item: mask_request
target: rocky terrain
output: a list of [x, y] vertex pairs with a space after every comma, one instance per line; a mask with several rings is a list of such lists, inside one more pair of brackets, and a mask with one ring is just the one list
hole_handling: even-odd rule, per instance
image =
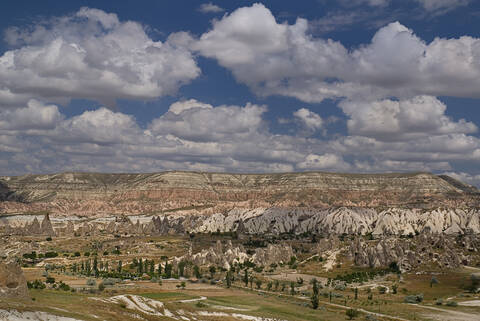
[[52, 222], [49, 215], [45, 215], [40, 223], [36, 216], [32, 216], [34, 220], [21, 224], [9, 223], [9, 217], [0, 222], [0, 232], [4, 234], [33, 235], [60, 235], [64, 236], [83, 235], [94, 235], [100, 233], [114, 234], [151, 235], [181, 234], [190, 233], [235, 232], [239, 234], [261, 235], [300, 234], [308, 233], [312, 234], [337, 235], [345, 234], [387, 236], [391, 235], [404, 236], [419, 234], [445, 234], [449, 235], [468, 234], [480, 234], [480, 209], [440, 209], [426, 210], [393, 208], [389, 209], [357, 208], [350, 208], [343, 207], [324, 209], [296, 208], [277, 208], [235, 209], [222, 213], [195, 215], [166, 214], [159, 216], [137, 216], [137, 220], [133, 221], [127, 216], [113, 216], [100, 219], [83, 220], [63, 218]]
[[13, 262], [0, 262], [0, 299], [11, 298], [24, 298], [29, 296], [28, 292], [26, 280], [20, 266]]
[[411, 271], [423, 264], [427, 263], [431, 265], [436, 265], [441, 268], [457, 268], [462, 265], [467, 265], [476, 263], [476, 256], [480, 251], [480, 241], [475, 235], [468, 235], [455, 238], [432, 234], [428, 235], [424, 234], [410, 239], [401, 239], [393, 237], [385, 238], [381, 239], [377, 242], [365, 242], [360, 238], [356, 238], [350, 245], [348, 249], [351, 257], [355, 265], [363, 267], [386, 267], [392, 262], [396, 262], [402, 271]]
[[231, 241], [227, 241], [224, 245], [219, 241], [217, 241], [216, 245], [194, 254], [191, 251], [187, 254], [183, 256], [175, 258], [173, 262], [175, 268], [180, 261], [187, 261], [200, 266], [215, 264], [216, 266], [220, 266], [228, 270], [233, 263], [243, 263], [249, 260], [254, 263], [263, 266], [267, 266], [271, 264], [287, 263], [294, 254], [292, 247], [287, 245], [274, 244], [270, 244], [265, 248], [257, 248], [251, 256], [247, 254], [246, 249], [242, 246], [233, 246]]
[[272, 174], [234, 174], [187, 172], [165, 172], [150, 174], [118, 174], [66, 173], [47, 175], [27, 175], [15, 177], [0, 177], [0, 213], [23, 213], [47, 211], [53, 215], [74, 215], [89, 216], [107, 214], [136, 214], [187, 211], [199, 213], [213, 213], [235, 208], [282, 207], [304, 207], [323, 208], [347, 206], [352, 207], [405, 207], [409, 208], [464, 207], [475, 207], [479, 205], [479, 193], [477, 189], [446, 176], [438, 176], [426, 173], [390, 174], [344, 174], [315, 172]]

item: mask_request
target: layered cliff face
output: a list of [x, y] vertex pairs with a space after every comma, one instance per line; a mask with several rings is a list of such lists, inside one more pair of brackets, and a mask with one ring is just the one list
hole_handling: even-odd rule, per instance
[[311, 172], [305, 173], [265, 174], [254, 175], [186, 172], [165, 172], [152, 174], [115, 174], [67, 173], [48, 175], [28, 175], [16, 177], [0, 177], [0, 213], [12, 213], [33, 212], [46, 210], [54, 214], [76, 214], [80, 215], [161, 213], [165, 211], [188, 210], [200, 213], [210, 213], [221, 212], [236, 207], [242, 208], [275, 207], [299, 207], [322, 208], [348, 206], [353, 207], [400, 207], [419, 208], [452, 207], [474, 207], [480, 205], [478, 189], [444, 176], [438, 176], [426, 173], [400, 174], [346, 174]]

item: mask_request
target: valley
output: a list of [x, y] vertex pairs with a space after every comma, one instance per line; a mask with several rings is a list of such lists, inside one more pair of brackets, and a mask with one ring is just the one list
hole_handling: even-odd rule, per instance
[[156, 174], [64, 174], [1, 178], [0, 256], [6, 272], [0, 274], [0, 318], [10, 320], [214, 320], [370, 320], [480, 320], [480, 224], [479, 193], [475, 188], [452, 179], [424, 173], [410, 174], [363, 175], [313, 173], [252, 175], [169, 172]]

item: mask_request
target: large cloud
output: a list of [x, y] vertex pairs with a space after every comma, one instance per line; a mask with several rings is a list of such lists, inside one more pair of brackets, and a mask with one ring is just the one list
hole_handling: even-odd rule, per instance
[[403, 140], [403, 141], [416, 139], [429, 136], [459, 133], [469, 134], [477, 131], [476, 125], [463, 119], [456, 122], [445, 115], [446, 105], [436, 98], [429, 96], [417, 96], [413, 98], [402, 100], [391, 100], [387, 99], [379, 101], [342, 101], [339, 105], [342, 109], [350, 118], [347, 123], [350, 134], [371, 137], [381, 140]]
[[[215, 141], [235, 138], [238, 139], [246, 139], [251, 135], [260, 131], [263, 122], [261, 115], [266, 111], [266, 107], [248, 104], [244, 107], [232, 106], [220, 106], [215, 108], [204, 106], [206, 105], [192, 100], [178, 103], [172, 105], [167, 113], [159, 118], [153, 120], [150, 127], [150, 131], [155, 135], [166, 135], [171, 134], [177, 137], [194, 141]], [[183, 108], [178, 108], [180, 103]], [[184, 106], [189, 105], [186, 110]]]
[[378, 30], [370, 43], [350, 51], [340, 43], [329, 39], [315, 38], [309, 34], [307, 20], [298, 18], [295, 24], [278, 23], [270, 11], [261, 4], [254, 4], [253, 6], [240, 8], [218, 21], [213, 21], [213, 29], [203, 34], [192, 47], [203, 55], [217, 60], [219, 64], [231, 70], [238, 81], [246, 84], [258, 94], [263, 95], [277, 94], [296, 97], [306, 102], [319, 102], [326, 98], [348, 97], [353, 98], [409, 97], [419, 95], [471, 97], [480, 97], [480, 39], [465, 36], [457, 39], [437, 38], [429, 44], [415, 36], [414, 32], [396, 21]]
[[42, 98], [52, 101], [64, 101], [74, 98], [84, 98], [97, 100], [112, 106], [116, 99], [151, 99], [161, 96], [174, 93], [181, 85], [190, 81], [199, 75], [200, 71], [189, 50], [176, 41], [175, 35], [165, 42], [155, 41], [148, 36], [140, 23], [129, 21], [120, 21], [115, 14], [109, 14], [97, 9], [82, 8], [76, 14], [52, 19], [24, 29], [13, 27], [8, 29], [5, 34], [6, 41], [17, 49], [6, 51], [0, 58], [0, 105], [10, 105], [17, 94], [17, 102], [30, 98]]
[[[453, 171], [452, 162], [460, 161], [474, 164], [480, 162], [480, 139], [467, 134], [475, 128], [473, 124], [457, 122], [447, 118], [443, 113], [445, 106], [433, 97], [419, 97], [406, 101], [380, 101], [376, 107], [370, 105], [351, 107], [355, 110], [367, 109], [361, 114], [369, 114], [369, 109], [393, 104], [394, 112], [385, 115], [378, 111], [389, 122], [395, 122], [385, 127], [381, 120], [371, 120], [377, 127], [367, 124], [371, 121], [352, 113], [350, 121], [355, 121], [355, 126], [349, 126], [350, 135], [323, 139], [305, 137], [302, 133], [305, 127], [322, 128], [317, 114], [304, 107], [291, 116], [306, 122], [297, 131], [289, 134], [274, 134], [269, 129], [268, 123], [263, 117], [268, 107], [249, 104], [242, 106], [214, 106], [191, 99], [173, 103], [167, 112], [142, 128], [132, 116], [102, 108], [95, 109], [69, 118], [59, 112], [58, 107], [33, 101], [23, 108], [0, 111], [0, 157], [9, 161], [0, 165], [0, 174], [21, 174], [27, 172], [47, 172], [71, 170], [102, 171], [156, 171], [170, 169], [246, 172], [269, 172], [303, 170], [353, 171], [367, 172], [424, 170], [429, 171]], [[428, 127], [423, 135], [417, 130], [415, 138], [394, 134], [414, 129], [422, 121], [421, 110], [432, 109], [432, 122], [437, 125]], [[413, 115], [418, 109], [420, 114], [418, 119]], [[394, 131], [387, 131], [387, 127], [392, 127]]]

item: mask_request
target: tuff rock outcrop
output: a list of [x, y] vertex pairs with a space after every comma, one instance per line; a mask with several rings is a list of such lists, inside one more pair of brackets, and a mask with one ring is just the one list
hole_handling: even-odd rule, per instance
[[279, 245], [270, 244], [265, 248], [256, 248], [253, 255], [248, 255], [243, 246], [233, 247], [231, 241], [228, 241], [224, 244], [219, 241], [215, 244], [216, 245], [194, 254], [190, 253], [181, 257], [177, 257], [173, 261], [174, 266], [177, 266], [180, 261], [189, 261], [199, 266], [208, 265], [212, 265], [221, 266], [227, 269], [229, 269], [233, 263], [243, 263], [249, 260], [258, 265], [267, 266], [273, 263], [284, 263], [289, 261], [294, 254], [293, 249], [288, 245]]
[[429, 210], [398, 208], [383, 209], [379, 210], [371, 208], [350, 208], [342, 207], [325, 209], [303, 208], [263, 208], [247, 209], [237, 208], [221, 213], [206, 215], [167, 214], [139, 219], [134, 223], [126, 216], [108, 220], [103, 219], [78, 222], [74, 223], [65, 218], [54, 228], [47, 214], [41, 224], [36, 217], [29, 223], [22, 227], [14, 228], [7, 224], [0, 229], [0, 233], [9, 234], [34, 235], [55, 235], [57, 229], [59, 235], [70, 236], [74, 234], [81, 235], [94, 235], [98, 233], [141, 235], [158, 235], [191, 233], [234, 232], [238, 234], [269, 234], [276, 235], [285, 233], [298, 234], [309, 233], [329, 235], [334, 234], [345, 234], [386, 236], [390, 235], [405, 236], [419, 234], [444, 234], [448, 235], [467, 234], [480, 234], [480, 209], [437, 209]]
[[478, 251], [478, 239], [474, 236], [466, 236], [457, 238], [431, 234], [426, 234], [411, 238], [398, 238], [392, 237], [369, 241], [364, 241], [360, 238], [357, 238], [349, 244], [349, 253], [355, 265], [365, 267], [387, 267], [393, 262], [397, 263], [402, 271], [409, 271], [414, 269], [421, 265], [433, 265], [442, 268], [458, 268], [461, 264], [469, 265], [469, 256], [463, 253], [461, 248], [467, 245], [470, 252], [474, 253]]
[[28, 297], [28, 290], [25, 277], [22, 270], [16, 263], [12, 262], [2, 262], [0, 265], [0, 298], [24, 298]]

